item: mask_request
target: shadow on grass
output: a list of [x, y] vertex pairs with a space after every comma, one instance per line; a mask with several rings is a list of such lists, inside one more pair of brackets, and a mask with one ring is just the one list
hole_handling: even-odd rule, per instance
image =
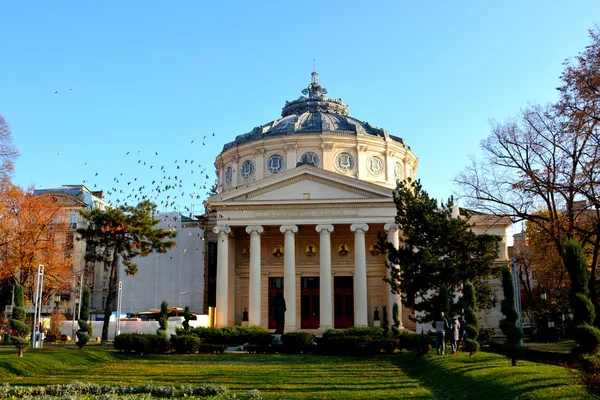
[[466, 399], [479, 398], [487, 400], [500, 399], [530, 399], [547, 398], [558, 399], [593, 398], [586, 393], [584, 388], [572, 383], [575, 377], [559, 367], [522, 362], [515, 367], [510, 367], [510, 362], [501, 356], [492, 356], [479, 353], [471, 358], [462, 352], [456, 355], [436, 356], [431, 354], [423, 357], [402, 358], [392, 362], [408, 376], [416, 380], [424, 387], [428, 388], [436, 398], [445, 399]]

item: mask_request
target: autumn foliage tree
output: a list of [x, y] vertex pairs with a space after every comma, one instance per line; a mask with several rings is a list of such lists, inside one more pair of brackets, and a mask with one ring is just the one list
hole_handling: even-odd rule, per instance
[[119, 267], [121, 263], [125, 266], [124, 272], [129, 275], [134, 275], [137, 271], [136, 257], [144, 257], [149, 255], [153, 252], [163, 253], [175, 246], [175, 241], [169, 240], [176, 236], [177, 232], [173, 230], [165, 230], [157, 227], [160, 221], [154, 218], [156, 210], [156, 205], [146, 200], [135, 206], [129, 206], [125, 205], [114, 208], [89, 210], [85, 209], [80, 211], [81, 215], [89, 222], [88, 226], [77, 230], [81, 240], [85, 240], [88, 246], [94, 250], [86, 255], [87, 260], [107, 263], [110, 267], [108, 290], [104, 307], [104, 321], [101, 340], [103, 344], [107, 344], [109, 323], [116, 291], [116, 286], [119, 275]]
[[44, 288], [46, 301], [52, 294], [68, 289], [72, 272], [71, 265], [71, 255], [67, 248], [66, 241], [66, 233], [68, 229], [66, 212], [56, 198], [50, 195], [42, 196], [35, 196], [32, 188], [25, 190], [18, 186], [14, 185], [7, 179], [3, 179], [0, 183], [0, 280], [8, 280], [21, 285], [27, 289], [32, 287], [39, 264], [43, 264], [45, 268]]

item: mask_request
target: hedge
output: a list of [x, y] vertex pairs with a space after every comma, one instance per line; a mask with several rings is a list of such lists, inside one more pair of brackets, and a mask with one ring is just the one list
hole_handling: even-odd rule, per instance
[[267, 342], [270, 337], [270, 332], [265, 328], [258, 326], [243, 327], [237, 326], [230, 327], [199, 327], [193, 328], [188, 331], [184, 331], [183, 329], [177, 329], [176, 331], [178, 335], [183, 333], [196, 335], [198, 337], [203, 340], [203, 344], [217, 344], [238, 345], [246, 343], [253, 344], [261, 344]]
[[116, 336], [113, 343], [114, 348], [119, 351], [128, 353], [133, 352], [141, 354], [165, 354], [170, 348], [170, 343], [168, 339], [158, 335], [134, 333], [132, 334], [121, 334]]

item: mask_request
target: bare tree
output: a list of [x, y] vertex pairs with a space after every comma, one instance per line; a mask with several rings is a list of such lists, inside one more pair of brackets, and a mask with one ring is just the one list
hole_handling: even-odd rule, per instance
[[596, 289], [596, 274], [600, 244], [600, 198], [599, 194], [600, 164], [600, 134], [598, 127], [600, 112], [598, 105], [600, 96], [600, 36], [592, 31], [589, 35], [594, 43], [573, 60], [566, 62], [562, 78], [564, 85], [558, 88], [562, 96], [558, 103], [544, 106], [531, 105], [522, 111], [520, 116], [503, 123], [492, 122], [492, 134], [481, 143], [483, 154], [481, 160], [473, 159], [471, 165], [455, 178], [461, 189], [462, 195], [469, 207], [487, 212], [510, 216], [514, 222], [524, 220], [536, 226], [554, 247], [565, 263], [564, 239], [577, 237], [591, 257], [590, 266], [592, 272], [590, 282], [591, 299], [599, 312], [600, 306]]
[[13, 162], [19, 154], [15, 147], [13, 147], [12, 142], [12, 136], [10, 128], [8, 124], [0, 114], [0, 177], [4, 177], [8, 176], [12, 173], [14, 166]]

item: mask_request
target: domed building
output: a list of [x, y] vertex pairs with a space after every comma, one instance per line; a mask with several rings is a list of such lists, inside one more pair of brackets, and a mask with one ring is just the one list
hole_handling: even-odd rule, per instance
[[[285, 103], [280, 118], [240, 135], [232, 142], [225, 144], [215, 163], [217, 171], [217, 193], [207, 200], [209, 222], [215, 235], [208, 243], [207, 256], [208, 305], [216, 305], [216, 326], [225, 326], [250, 324], [276, 329], [276, 302], [281, 294], [285, 300], [285, 331], [309, 330], [318, 333], [327, 329], [374, 325], [384, 306], [391, 321], [393, 304], [400, 303], [383, 279], [388, 272], [385, 256], [377, 250], [378, 233], [386, 235], [390, 242], [399, 245], [398, 226], [394, 223], [396, 211], [392, 193], [398, 180], [415, 179], [419, 160], [402, 139], [370, 124], [349, 116], [348, 107], [339, 99], [328, 99], [326, 90], [319, 84], [317, 72], [313, 72], [311, 81], [299, 99]], [[400, 319], [406, 328], [415, 328], [405, 312]]]

